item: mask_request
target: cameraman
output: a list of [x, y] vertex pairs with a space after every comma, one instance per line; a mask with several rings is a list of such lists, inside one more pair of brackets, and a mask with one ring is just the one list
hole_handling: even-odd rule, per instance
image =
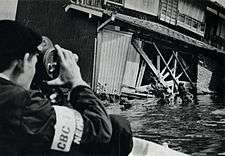
[[0, 156], [51, 155], [51, 152], [56, 152], [53, 154], [64, 154], [76, 151], [79, 153], [79, 144], [104, 144], [110, 142], [112, 134], [112, 127], [110, 119], [100, 100], [94, 95], [92, 91], [86, 83], [81, 77], [80, 70], [75, 60], [75, 55], [71, 52], [56, 45], [55, 47], [59, 54], [61, 69], [60, 74], [58, 78], [47, 83], [50, 85], [67, 85], [71, 88], [70, 95], [70, 102], [73, 108], [69, 108], [64, 106], [52, 106], [49, 100], [44, 97], [40, 92], [30, 90], [30, 86], [35, 73], [35, 67], [39, 53], [37, 47], [42, 43], [42, 37], [38, 34], [14, 21], [6, 20], [0, 21]]

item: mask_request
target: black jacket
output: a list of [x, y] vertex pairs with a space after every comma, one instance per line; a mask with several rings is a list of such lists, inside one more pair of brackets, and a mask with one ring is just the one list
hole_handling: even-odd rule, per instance
[[[48, 151], [51, 146], [55, 131], [54, 127], [56, 122], [56, 114], [49, 100], [46, 99], [40, 92], [34, 91], [27, 91], [21, 87], [11, 82], [4, 79], [0, 78], [0, 156], [10, 156], [27, 155], [25, 153], [32, 153], [44, 151]], [[73, 108], [77, 110], [82, 116], [84, 123], [83, 134], [81, 140], [81, 146], [82, 144], [101, 143], [107, 143], [110, 141], [112, 133], [112, 128], [109, 116], [107, 114], [100, 100], [95, 96], [90, 88], [82, 86], [78, 86], [72, 90], [70, 96], [70, 102]], [[77, 148], [77, 144], [73, 143], [71, 148]]]

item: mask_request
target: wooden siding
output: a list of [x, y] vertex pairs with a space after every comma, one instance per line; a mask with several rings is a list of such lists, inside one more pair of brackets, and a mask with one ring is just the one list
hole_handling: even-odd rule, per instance
[[194, 19], [195, 19], [200, 22], [204, 22], [205, 16], [205, 12], [204, 14], [205, 10], [204, 6], [203, 4], [200, 8], [200, 6], [195, 4], [196, 3], [191, 3], [190, 1], [184, 0], [179, 0], [178, 8], [179, 12], [179, 13], [184, 14], [193, 18]]
[[159, 0], [125, 0], [125, 8], [126, 8], [137, 11], [141, 12], [155, 16], [159, 15], [158, 14], [159, 4]]

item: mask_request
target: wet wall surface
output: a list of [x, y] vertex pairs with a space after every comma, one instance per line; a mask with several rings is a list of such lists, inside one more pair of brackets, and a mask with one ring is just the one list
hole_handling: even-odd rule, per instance
[[208, 156], [225, 155], [225, 99], [217, 96], [207, 95], [196, 96], [197, 98], [194, 103], [184, 104], [173, 103], [167, 105], [157, 104], [158, 99], [153, 98], [141, 100], [134, 100], [130, 101], [133, 106], [129, 109], [121, 111], [119, 104], [112, 104], [107, 107], [109, 113], [120, 114], [128, 118], [131, 123], [132, 130], [135, 137], [136, 136], [160, 144], [167, 143], [169, 147], [175, 150], [179, 151], [196, 156], [200, 156], [204, 155]]

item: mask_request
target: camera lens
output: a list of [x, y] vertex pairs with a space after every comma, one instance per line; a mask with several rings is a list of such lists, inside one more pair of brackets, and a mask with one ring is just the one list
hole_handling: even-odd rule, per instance
[[50, 78], [57, 78], [59, 74], [59, 68], [60, 70], [59, 62], [59, 58], [56, 50], [54, 46], [53, 45], [52, 41], [47, 37], [46, 36], [42, 36], [42, 42], [38, 47], [41, 52], [41, 54], [43, 57], [43, 63], [46, 70], [46, 72]]
[[44, 65], [46, 69], [47, 74], [52, 78], [56, 78], [58, 77], [60, 68], [59, 63], [59, 58], [56, 50], [54, 49], [55, 50], [47, 51], [45, 54], [43, 60]]

